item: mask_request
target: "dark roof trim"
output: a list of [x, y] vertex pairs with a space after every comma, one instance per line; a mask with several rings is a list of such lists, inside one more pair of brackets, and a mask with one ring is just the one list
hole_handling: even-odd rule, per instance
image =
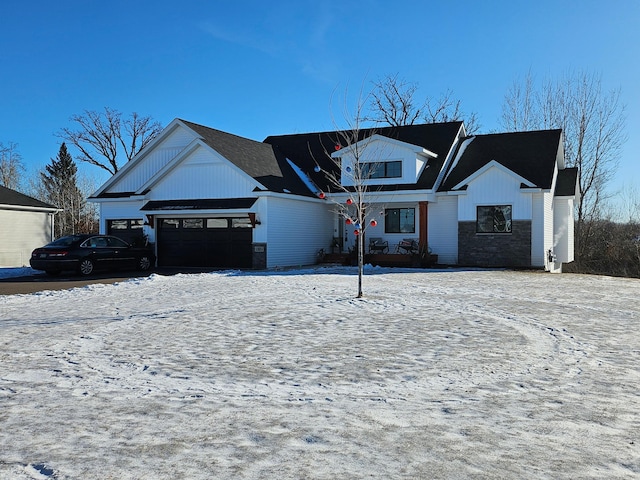
[[19, 207], [28, 207], [40, 209], [55, 210], [60, 210], [59, 208], [26, 195], [12, 189], [10, 189], [0, 185], [0, 204], [5, 205], [9, 205]]
[[141, 208], [141, 211], [174, 210], [213, 210], [236, 209], [247, 209], [253, 206], [257, 199], [255, 198], [232, 198], [230, 199], [195, 199], [173, 200], [149, 201]]
[[102, 193], [96, 196], [89, 197], [92, 198], [126, 198], [131, 197], [136, 195], [136, 192], [114, 192], [110, 193]]

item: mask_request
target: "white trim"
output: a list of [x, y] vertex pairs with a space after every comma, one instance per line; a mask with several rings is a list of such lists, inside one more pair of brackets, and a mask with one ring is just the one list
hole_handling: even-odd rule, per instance
[[475, 172], [464, 179], [453, 187], [452, 190], [457, 190], [468, 184], [472, 182], [477, 178], [489, 170], [494, 167], [512, 176], [528, 187], [537, 188], [537, 186], [528, 180], [514, 172], [500, 163], [495, 160], [492, 160], [486, 164]]
[[352, 154], [352, 150], [368, 144], [375, 141], [379, 141], [402, 147], [410, 150], [415, 153], [435, 158], [439, 157], [436, 153], [432, 152], [425, 148], [397, 140], [378, 134], [374, 134], [353, 144], [344, 147], [331, 154], [331, 158], [337, 158], [342, 156], [345, 150]]
[[128, 171], [141, 162], [143, 158], [147, 156], [155, 148], [156, 144], [164, 140], [180, 126], [186, 129], [194, 135], [194, 137], [200, 138], [194, 131], [183, 123], [183, 122], [176, 118], [145, 146], [145, 148], [136, 154], [131, 160], [127, 162], [113, 175], [91, 196], [93, 197], [97, 197], [112, 186], [122, 177], [126, 175]]
[[56, 207], [41, 207], [21, 205], [7, 204], [0, 204], [0, 210], [8, 210], [29, 211], [41, 213], [43, 212], [50, 213], [58, 213], [64, 210]]

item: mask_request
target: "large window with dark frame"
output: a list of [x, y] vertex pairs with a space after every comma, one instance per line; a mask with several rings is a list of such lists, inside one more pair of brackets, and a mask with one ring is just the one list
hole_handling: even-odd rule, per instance
[[362, 175], [365, 179], [388, 178], [398, 178], [402, 177], [402, 161], [389, 161], [387, 162], [363, 163], [362, 166]]
[[477, 206], [476, 233], [512, 233], [512, 205], [495, 205], [493, 206]]
[[391, 208], [389, 209], [385, 209], [385, 233], [415, 233], [415, 208]]

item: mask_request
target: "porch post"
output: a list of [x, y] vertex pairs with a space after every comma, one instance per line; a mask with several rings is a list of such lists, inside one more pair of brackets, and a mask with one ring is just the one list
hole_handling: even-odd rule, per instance
[[419, 233], [419, 244], [422, 249], [428, 247], [428, 201], [420, 201], [419, 204], [419, 222], [420, 226]]

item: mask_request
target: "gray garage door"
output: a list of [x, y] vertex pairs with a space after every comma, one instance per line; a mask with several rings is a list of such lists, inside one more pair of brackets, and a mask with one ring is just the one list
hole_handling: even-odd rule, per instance
[[157, 227], [158, 266], [181, 266], [235, 268], [252, 268], [252, 235], [253, 231], [249, 218], [160, 218]]

